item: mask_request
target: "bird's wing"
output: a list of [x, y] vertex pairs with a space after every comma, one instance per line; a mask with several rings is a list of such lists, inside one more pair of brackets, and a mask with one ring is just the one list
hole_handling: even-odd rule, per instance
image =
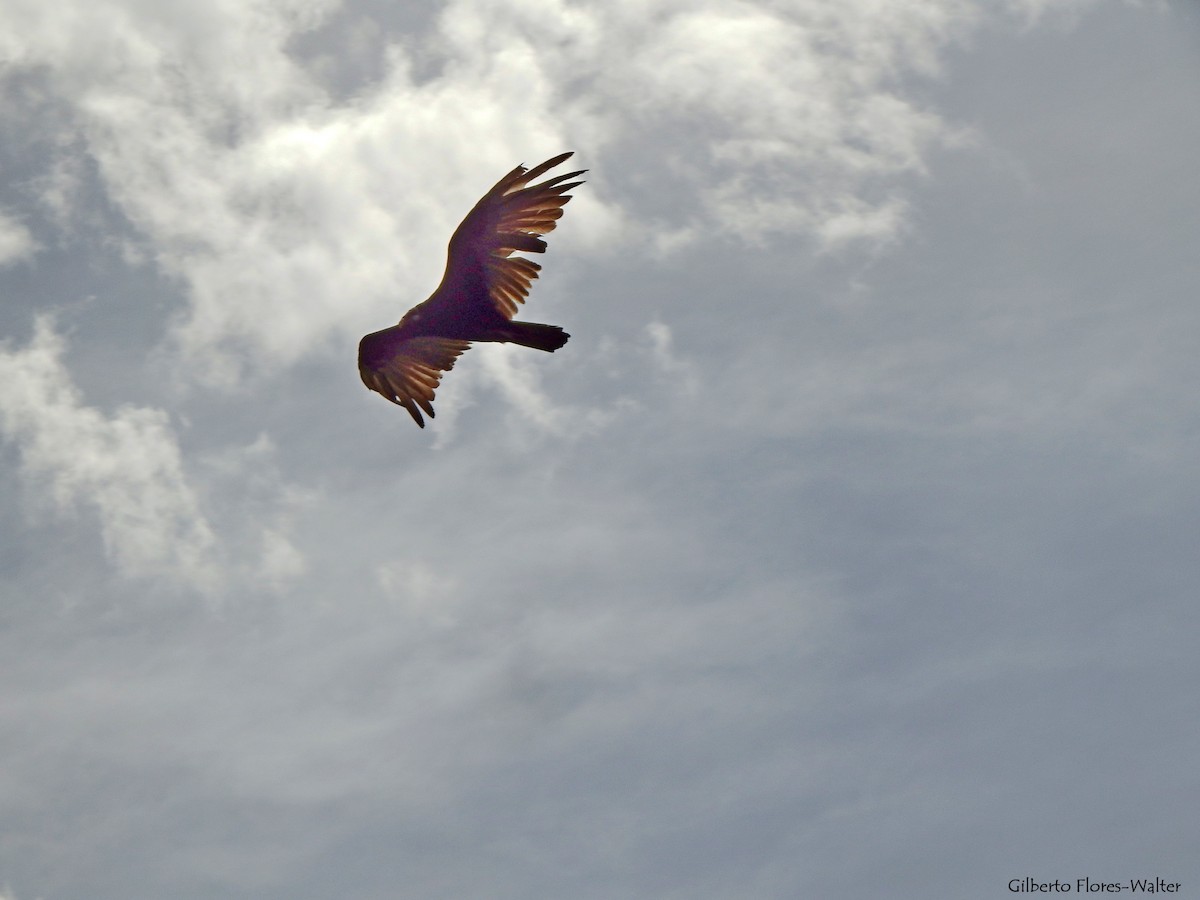
[[381, 340], [378, 347], [364, 345], [360, 353], [360, 374], [366, 386], [406, 409], [420, 427], [425, 425], [421, 411], [434, 418], [432, 403], [442, 373], [451, 369], [457, 359], [470, 345], [469, 341], [425, 336], [407, 339], [394, 346]]
[[571, 197], [566, 192], [584, 182], [569, 180], [587, 171], [581, 170], [560, 175], [533, 186], [529, 183], [574, 154], [566, 152], [530, 169], [518, 165], [484, 195], [458, 227], [450, 240], [446, 272], [436, 297], [457, 304], [486, 304], [510, 320], [529, 292], [532, 280], [538, 277], [539, 265], [525, 258], [510, 256], [516, 251], [543, 253], [547, 246], [540, 236], [552, 231]]

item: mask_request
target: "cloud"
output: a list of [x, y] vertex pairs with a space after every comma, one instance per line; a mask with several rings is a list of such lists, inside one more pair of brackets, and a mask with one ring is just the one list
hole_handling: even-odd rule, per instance
[[29, 231], [20, 222], [0, 211], [0, 267], [7, 266], [30, 258], [36, 251], [37, 245]]
[[[176, 319], [176, 351], [194, 365], [175, 368], [179, 379], [228, 386], [326, 347], [344, 348], [377, 318], [391, 321], [435, 286], [448, 233], [479, 193], [517, 160], [578, 145], [588, 166], [612, 157], [571, 212], [568, 230], [645, 251], [665, 251], [702, 240], [757, 241], [788, 233], [830, 247], [861, 240], [890, 241], [907, 226], [903, 177], [922, 175], [930, 150], [961, 137], [958, 130], [912, 97], [910, 80], [937, 75], [943, 50], [969, 33], [981, 17], [975, 5], [955, 0], [909, 4], [849, 3], [615, 4], [574, 7], [558, 1], [518, 7], [492, 0], [460, 0], [447, 6], [421, 39], [376, 47], [378, 76], [347, 97], [330, 91], [319, 57], [307, 58], [289, 43], [355, 13], [321, 0], [220, 5], [203, 13], [110, 3], [6, 4], [0, 18], [10, 70], [43, 73], [47, 90], [71, 112], [84, 147], [95, 163], [99, 185], [126, 221], [125, 247], [185, 285], [187, 307]], [[50, 161], [42, 183], [44, 208], [62, 213], [71, 184], [62, 156]], [[362, 36], [367, 13], [340, 33]], [[491, 366], [494, 377], [513, 379], [508, 367]]]
[[[1148, 34], [1113, 12], [1089, 35], [992, 36], [978, 54], [947, 52], [1017, 5], [863, 2], [450, 3], [418, 16], [419, 31], [367, 26], [411, 13], [405, 4], [213, 4], [204, 12], [134, 3], [74, 6], [2, 3], [0, 43], [27, 62], [28, 89], [55, 93], [79, 137], [41, 142], [43, 168], [2, 200], [45, 250], [0, 274], [17, 302], [0, 306], [0, 326], [25, 335], [0, 347], [3, 524], [0, 737], [0, 874], [21, 897], [285, 897], [504, 896], [816, 896], [970, 896], [1017, 860], [1036, 873], [1071, 858], [1143, 869], [1189, 859], [1186, 801], [1167, 806], [1133, 845], [1127, 825], [1150, 796], [1172, 797], [1193, 766], [1194, 723], [1184, 716], [1197, 667], [1185, 624], [1194, 613], [1195, 265], [1187, 243], [1195, 124], [1185, 114], [1193, 50], [1179, 37], [1171, 78], [1111, 50]], [[439, 418], [423, 433], [356, 382], [352, 346], [360, 332], [393, 320], [437, 280], [448, 231], [496, 174], [570, 146], [594, 172], [554, 239], [528, 315], [569, 327], [573, 342], [553, 357], [488, 346], [467, 353], [439, 392]], [[968, 117], [1024, 166], [1026, 192], [973, 153], [938, 155]], [[207, 586], [206, 602], [154, 603], [188, 581]], [[99, 603], [54, 602], [82, 583]], [[955, 81], [925, 91], [951, 55]], [[20, 498], [51, 527], [22, 523]]]
[[[933, 149], [962, 139], [962, 131], [921, 100], [915, 82], [939, 76], [943, 55], [984, 21], [977, 5], [954, 0], [909, 4], [802, 2], [613, 4], [579, 7], [560, 2], [515, 7], [495, 0], [458, 0], [424, 23], [425, 34], [370, 43], [373, 76], [348, 93], [330, 87], [328, 68], [296, 49], [298, 37], [334, 33], [339, 15], [359, 47], [371, 13], [326, 2], [228, 3], [207, 13], [110, 3], [6, 4], [0, 14], [0, 46], [10, 71], [32, 76], [76, 127], [72, 140], [56, 140], [32, 186], [49, 218], [65, 223], [92, 179], [119, 215], [113, 222], [128, 259], [144, 258], [184, 288], [161, 359], [177, 386], [238, 384], [328, 352], [349, 355], [359, 333], [395, 319], [437, 283], [447, 235], [478, 194], [515, 161], [581, 143], [581, 161], [597, 169], [553, 240], [551, 264], [566, 268], [585, 255], [640, 260], [710, 242], [798, 241], [820, 249], [893, 240], [908, 227], [906, 183], [924, 174]], [[49, 406], [61, 420], [80, 410], [88, 434], [131, 434], [161, 449], [150, 483], [163, 484], [195, 524], [177, 549], [125, 538], [113, 515], [105, 520], [106, 544], [127, 572], [161, 568], [172, 553], [186, 553], [198, 571], [214, 564], [210, 493], [185, 477], [176, 436], [161, 409], [128, 407], [107, 418], [73, 394], [56, 337], [44, 327], [30, 349], [6, 359], [30, 361], [39, 347], [53, 359], [42, 384], [65, 384]], [[443, 447], [453, 434], [454, 412], [488, 389], [518, 414], [516, 427], [547, 435], [592, 434], [634, 404], [632, 386], [607, 404], [571, 404], [541, 387], [545, 361], [493, 347], [446, 379], [437, 442]], [[618, 372], [640, 371], [650, 362], [695, 395], [701, 372], [677, 361], [676, 323], [649, 325], [650, 359], [636, 342], [612, 341], [589, 362]], [[303, 571], [304, 563], [285, 538], [296, 499], [281, 481], [263, 490], [279, 502], [271, 524], [235, 526], [260, 551], [262, 572], [279, 585]], [[0, 259], [31, 254], [34, 239], [15, 219], [0, 219]], [[32, 448], [52, 417], [27, 405], [11, 427]], [[1017, 14], [1080, 6], [1072, 1], [1014, 2], [1002, 7]], [[250, 449], [215, 494], [255, 469]], [[75, 471], [43, 450], [40, 473]], [[68, 492], [77, 499], [89, 493], [77, 475]]]
[[219, 577], [212, 557], [216, 539], [184, 474], [180, 450], [168, 420], [162, 410], [125, 406], [108, 416], [84, 404], [63, 363], [65, 344], [46, 317], [39, 317], [31, 342], [24, 349], [0, 351], [0, 379], [6, 386], [0, 397], [0, 419], [7, 437], [19, 447], [25, 477], [43, 486], [59, 512], [66, 514], [88, 506], [98, 518], [106, 552], [121, 571], [132, 576], [158, 576], [179, 579], [202, 590], [211, 589]]
[[681, 392], [690, 397], [695, 396], [699, 389], [699, 376], [694, 365], [688, 361], [681, 359], [675, 351], [673, 335], [669, 326], [658, 320], [654, 320], [645, 327], [645, 331], [650, 341], [652, 359], [663, 376], [672, 380]]
[[688, 219], [656, 223], [670, 237], [681, 228], [693, 240], [716, 234], [752, 239], [779, 233], [808, 234], [826, 245], [856, 238], [887, 238], [900, 226], [897, 197], [879, 180], [922, 171], [924, 153], [950, 131], [937, 116], [904, 97], [902, 80], [915, 72], [933, 74], [941, 46], [973, 18], [960, 4], [891, 5], [886, 12], [863, 5], [810, 3], [782, 12], [765, 5], [740, 4], [696, 10], [677, 6], [659, 14], [651, 27], [630, 20], [622, 52], [629, 62], [600, 75], [604, 91], [620, 102], [625, 142], [634, 142], [645, 127], [672, 131], [676, 140], [658, 174], [695, 202], [682, 208]]
[[[106, 554], [121, 574], [134, 578], [150, 578], [204, 594], [215, 594], [240, 567], [259, 583], [278, 587], [302, 572], [303, 560], [281, 531], [287, 524], [279, 510], [295, 497], [273, 480], [266, 462], [271, 449], [264, 438], [244, 450], [226, 450], [223, 461], [210, 459], [208, 485], [221, 483], [211, 472], [218, 468], [227, 480], [237, 480], [238, 514], [254, 518], [239, 529], [235, 521], [223, 521], [219, 530], [205, 513], [201, 494], [188, 476], [178, 439], [167, 414], [161, 409], [124, 405], [109, 415], [85, 404], [64, 362], [68, 346], [46, 315], [37, 318], [33, 337], [24, 348], [0, 350], [0, 379], [6, 387], [0, 395], [0, 431], [19, 449], [24, 477], [59, 515], [73, 516], [85, 509], [97, 517]], [[267, 487], [255, 489], [265, 478]]]

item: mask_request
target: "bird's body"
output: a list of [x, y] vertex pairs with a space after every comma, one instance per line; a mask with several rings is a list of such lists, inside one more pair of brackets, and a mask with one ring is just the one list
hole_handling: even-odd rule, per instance
[[359, 345], [359, 371], [365, 386], [406, 409], [421, 428], [425, 426], [421, 411], [433, 418], [432, 400], [442, 372], [450, 370], [458, 356], [475, 341], [509, 342], [553, 353], [570, 337], [558, 326], [512, 321], [541, 266], [525, 258], [512, 256], [515, 251], [544, 252], [547, 244], [539, 237], [553, 230], [565, 204], [571, 199], [565, 192], [583, 182], [569, 182], [584, 170], [560, 175], [533, 186], [528, 183], [573, 155], [567, 152], [529, 170], [520, 165], [502, 179], [475, 205], [450, 239], [446, 271], [440, 285], [428, 299], [409, 310], [397, 325], [364, 336]]

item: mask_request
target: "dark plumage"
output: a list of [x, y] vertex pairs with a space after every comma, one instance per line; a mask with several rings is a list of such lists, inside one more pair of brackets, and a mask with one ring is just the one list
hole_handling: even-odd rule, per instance
[[568, 151], [528, 170], [519, 165], [485, 194], [456, 229], [449, 242], [447, 267], [440, 285], [428, 299], [408, 311], [398, 324], [362, 337], [359, 347], [359, 371], [365, 386], [406, 409], [420, 427], [425, 427], [421, 411], [433, 418], [432, 400], [443, 371], [451, 370], [458, 356], [475, 341], [510, 342], [553, 353], [570, 338], [560, 327], [512, 320], [541, 267], [536, 262], [512, 255], [515, 251], [543, 253], [548, 245], [539, 237], [553, 230], [570, 197], [566, 192], [584, 182], [571, 180], [586, 170], [559, 175], [530, 187], [529, 183], [572, 156]]

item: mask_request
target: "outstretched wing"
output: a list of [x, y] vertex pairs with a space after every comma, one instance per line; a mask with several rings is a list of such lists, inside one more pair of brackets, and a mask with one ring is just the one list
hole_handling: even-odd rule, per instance
[[569, 180], [587, 171], [581, 170], [560, 175], [534, 185], [530, 183], [574, 154], [568, 151], [530, 169], [518, 165], [484, 195], [458, 227], [450, 240], [446, 273], [432, 300], [490, 308], [510, 320], [529, 292], [532, 280], [538, 277], [540, 265], [525, 258], [510, 256], [516, 251], [543, 253], [548, 245], [540, 236], [553, 231], [571, 197], [566, 192], [584, 182]]
[[360, 375], [367, 387], [406, 409], [420, 427], [425, 427], [421, 409], [432, 419], [435, 415], [432, 404], [442, 373], [451, 369], [457, 359], [470, 345], [469, 341], [425, 336], [397, 340], [398, 328], [392, 328], [364, 337], [360, 345], [359, 361]]

